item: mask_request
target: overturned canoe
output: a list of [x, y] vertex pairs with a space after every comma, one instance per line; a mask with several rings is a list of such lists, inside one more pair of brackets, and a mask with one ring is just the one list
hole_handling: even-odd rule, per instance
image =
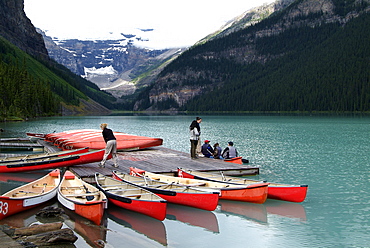
[[63, 206], [88, 219], [95, 223], [95, 224], [100, 225], [101, 223], [105, 208], [107, 208], [107, 201], [106, 197], [103, 192], [98, 189], [92, 185], [85, 182], [81, 179], [76, 176], [71, 172], [67, 170], [65, 173], [58, 189], [58, 200]]
[[[58, 133], [46, 134], [45, 136], [45, 140], [53, 143], [57, 146], [63, 149], [76, 149], [85, 147], [89, 147], [91, 149], [104, 149], [106, 145], [102, 135], [102, 131], [91, 129], [82, 129], [78, 130], [72, 130]], [[117, 150], [142, 149], [157, 146], [163, 145], [163, 139], [159, 138], [155, 138], [143, 136], [134, 135], [121, 132], [114, 132], [117, 142]]]
[[[294, 185], [278, 183], [269, 183], [268, 188], [268, 198], [293, 202], [300, 202], [304, 201], [307, 193], [308, 185]], [[223, 175], [223, 173], [218, 174], [198, 171], [191, 170], [187, 170], [178, 168], [178, 176], [180, 177], [206, 180], [220, 182], [227, 182], [233, 184], [239, 185], [243, 185], [253, 183], [259, 181], [245, 178], [241, 178], [228, 176]]]
[[215, 210], [217, 206], [220, 192], [219, 190], [214, 190], [214, 192], [204, 191], [184, 186], [174, 184], [164, 183], [153, 180], [149, 178], [133, 176], [126, 174], [121, 172], [113, 171], [113, 178], [119, 180], [135, 185], [135, 186], [144, 188], [156, 194], [169, 202], [182, 205], [188, 206], [211, 211]]
[[9, 191], [1, 196], [0, 197], [0, 219], [37, 206], [55, 197], [57, 193], [57, 189], [59, 185], [60, 181], [60, 170], [56, 169], [43, 177]]
[[259, 182], [246, 185], [240, 185], [230, 184], [226, 182], [216, 182], [204, 180], [191, 179], [187, 178], [175, 177], [159, 174], [152, 173], [147, 171], [141, 170], [137, 168], [130, 167], [130, 174], [133, 175], [141, 174], [142, 175], [158, 181], [163, 182], [174, 184], [186, 185], [189, 187], [194, 187], [202, 189], [217, 190], [221, 191], [220, 199], [240, 201], [243, 201], [261, 204], [265, 202], [267, 198], [267, 191], [268, 183]]
[[165, 219], [166, 213], [167, 201], [155, 194], [143, 188], [121, 181], [96, 173], [95, 178], [98, 188], [104, 192], [112, 203], [120, 207], [147, 215], [162, 221]]

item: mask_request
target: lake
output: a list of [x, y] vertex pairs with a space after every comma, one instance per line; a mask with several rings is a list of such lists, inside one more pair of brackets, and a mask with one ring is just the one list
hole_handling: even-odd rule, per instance
[[[215, 211], [205, 211], [169, 204], [166, 220], [161, 222], [145, 216], [111, 206], [107, 212], [105, 227], [98, 227], [79, 217], [69, 213], [70, 219], [64, 223], [74, 228], [79, 237], [75, 247], [89, 247], [94, 244], [90, 240], [102, 239], [107, 242], [106, 247], [254, 247], [370, 247], [370, 206], [370, 195], [368, 191], [370, 187], [370, 116], [336, 115], [281, 115], [204, 115], [201, 125], [202, 140], [209, 139], [212, 145], [218, 141], [223, 149], [232, 140], [240, 155], [249, 160], [251, 165], [260, 167], [260, 175], [251, 178], [291, 184], [305, 184], [309, 186], [306, 200], [302, 203], [292, 203], [268, 199], [265, 204], [254, 204], [219, 200], [219, 205]], [[127, 115], [121, 116], [51, 117], [16, 123], [0, 123], [0, 127], [5, 130], [0, 137], [25, 137], [25, 132], [35, 132], [46, 133], [87, 128], [99, 129], [100, 123], [108, 123], [108, 127], [116, 131], [139, 135], [164, 138], [164, 147], [186, 152], [190, 150], [188, 127], [195, 116], [178, 115], [164, 116]], [[39, 221], [29, 212], [15, 217], [13, 221], [29, 219], [29, 223]], [[14, 186], [8, 183], [1, 182], [0, 188], [3, 192]], [[41, 172], [19, 174], [25, 177], [38, 177]]]

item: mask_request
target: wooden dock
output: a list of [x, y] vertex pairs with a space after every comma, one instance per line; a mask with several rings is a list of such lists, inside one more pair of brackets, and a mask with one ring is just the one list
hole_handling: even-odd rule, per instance
[[0, 237], [1, 247], [12, 248], [23, 248], [24, 246], [14, 240], [9, 236], [6, 234], [1, 230], [0, 233]]
[[[100, 168], [98, 162], [94, 163], [77, 165], [68, 168], [86, 181], [93, 181], [95, 172], [98, 172], [104, 175], [111, 175], [113, 170], [129, 173], [129, 167], [134, 167], [156, 173], [160, 173], [164, 174], [173, 175], [177, 172], [177, 168], [191, 169], [196, 170], [212, 172], [218, 172], [222, 171], [225, 175], [241, 176], [246, 175], [254, 175], [259, 174], [259, 168], [248, 166], [248, 164], [238, 164], [222, 161], [224, 160], [206, 158], [202, 157], [194, 160], [190, 158], [190, 154], [183, 152], [170, 149], [163, 147], [155, 147], [146, 149], [131, 151], [122, 151], [118, 152], [118, 168], [113, 167], [113, 163], [110, 159], [106, 163], [105, 168]], [[45, 146], [45, 150], [52, 152], [60, 151], [60, 149], [47, 142], [40, 140], [39, 144]]]
[[24, 138], [4, 138], [0, 139], [0, 151], [15, 151], [13, 150], [22, 151], [43, 151], [44, 147], [40, 144], [32, 142], [28, 139]]

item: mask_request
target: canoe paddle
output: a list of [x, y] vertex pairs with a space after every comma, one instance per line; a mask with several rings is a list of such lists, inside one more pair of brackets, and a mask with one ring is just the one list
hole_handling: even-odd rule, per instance
[[[89, 202], [90, 201], [94, 199], [94, 196], [91, 195], [87, 195], [89, 196], [86, 196], [86, 198]], [[93, 193], [91, 192], [90, 192], [86, 186], [84, 184], [83, 186], [87, 194], [88, 193]]]

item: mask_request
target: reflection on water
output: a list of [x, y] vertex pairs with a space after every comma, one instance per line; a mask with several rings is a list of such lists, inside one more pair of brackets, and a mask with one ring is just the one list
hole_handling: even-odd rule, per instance
[[143, 234], [147, 237], [164, 245], [167, 245], [166, 228], [163, 222], [145, 215], [114, 206], [112, 203], [107, 210], [109, 221], [113, 221], [117, 223], [126, 228], [129, 228], [141, 234]]
[[306, 213], [304, 206], [299, 203], [293, 203], [282, 201], [276, 200], [272, 200], [268, 199], [264, 204], [268, 213], [269, 214], [273, 214], [285, 217], [292, 218], [296, 218], [302, 221], [306, 221], [307, 220]]
[[236, 215], [241, 217], [258, 223], [267, 224], [268, 222], [268, 214], [272, 214], [290, 218], [296, 218], [302, 221], [307, 221], [305, 208], [301, 204], [297, 203], [293, 203], [282, 201], [276, 200], [272, 200], [268, 199], [264, 204], [257, 204], [245, 202], [231, 201], [221, 200], [219, 201], [220, 209], [219, 207], [221, 213], [228, 214]]
[[262, 204], [257, 204], [245, 202], [231, 201], [224, 200], [220, 200], [219, 202], [221, 213], [236, 215], [246, 219], [254, 221], [258, 223], [267, 223], [267, 212], [265, 206]]
[[175, 220], [194, 226], [201, 227], [205, 229], [214, 233], [219, 233], [219, 227], [217, 218], [213, 212], [200, 209], [196, 208], [193, 208], [185, 206], [173, 204], [167, 204], [167, 213], [166, 218], [170, 220]]
[[[64, 222], [68, 227], [76, 232], [81, 236], [82, 236], [86, 243], [93, 247], [97, 246], [98, 241], [100, 240], [104, 241], [106, 240], [106, 236], [107, 230], [104, 224], [100, 226], [96, 225], [92, 222], [89, 220], [84, 218], [72, 211], [66, 208], [58, 202], [58, 203], [53, 206], [55, 206], [63, 209], [67, 216], [67, 217], [64, 218]], [[107, 220], [105, 217], [105, 225]]]

